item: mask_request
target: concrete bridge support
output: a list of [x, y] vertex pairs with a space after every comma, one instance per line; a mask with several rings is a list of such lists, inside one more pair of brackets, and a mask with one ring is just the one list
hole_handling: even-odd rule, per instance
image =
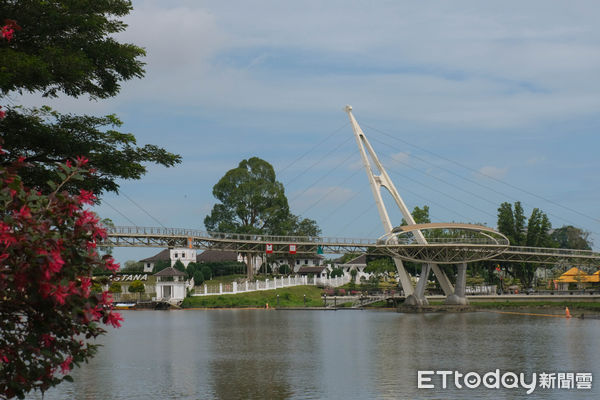
[[404, 304], [411, 306], [424, 306], [429, 304], [425, 296], [425, 290], [427, 285], [428, 277], [430, 273], [431, 269], [431, 264], [422, 264], [421, 274], [414, 291], [412, 295], [407, 295]]
[[457, 265], [457, 275], [456, 284], [454, 289], [454, 293], [446, 298], [445, 304], [450, 305], [467, 305], [468, 303], [465, 292], [466, 292], [466, 275], [467, 263], [461, 263]]

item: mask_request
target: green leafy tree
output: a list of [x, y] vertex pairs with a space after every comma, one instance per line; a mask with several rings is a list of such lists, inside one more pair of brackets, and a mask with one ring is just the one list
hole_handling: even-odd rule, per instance
[[124, 263], [124, 267], [120, 269], [120, 272], [134, 273], [138, 273], [143, 272], [143, 263], [138, 262], [133, 260], [129, 260]]
[[378, 278], [382, 277], [389, 278], [390, 274], [396, 272], [396, 267], [394, 263], [390, 257], [383, 257], [368, 262], [366, 267], [364, 271], [373, 275]]
[[[127, 27], [119, 18], [126, 16], [132, 9], [131, 2], [126, 0], [105, 0], [59, 1], [29, 0], [0, 2], [0, 15], [17, 21], [21, 29], [16, 32], [10, 41], [5, 40], [0, 43], [0, 58], [2, 65], [0, 76], [0, 105], [7, 109], [6, 97], [16, 93], [39, 93], [44, 97], [58, 97], [60, 93], [75, 97], [87, 95], [92, 99], [102, 99], [117, 95], [122, 81], [142, 77], [144, 50], [132, 44], [118, 42], [114, 36]], [[180, 157], [153, 145], [137, 146], [134, 135], [117, 131], [122, 123], [115, 115], [101, 117], [61, 114], [45, 106], [28, 109], [15, 106], [8, 108], [5, 119], [0, 120], [0, 133], [6, 153], [0, 159], [0, 164], [8, 165], [22, 155], [31, 166], [21, 174], [24, 184], [44, 192], [53, 191], [46, 184], [48, 180], [60, 181], [54, 166], [58, 162], [63, 163], [76, 155], [86, 156], [97, 173], [85, 180], [68, 182], [64, 187], [74, 194], [79, 189], [90, 190], [99, 195], [106, 191], [118, 191], [117, 179], [138, 179], [147, 171], [143, 163], [150, 162], [170, 167], [180, 162]]]
[[145, 286], [142, 281], [138, 280], [135, 280], [129, 285], [128, 290], [131, 293], [144, 293], [145, 291]]
[[182, 260], [177, 260], [173, 266], [173, 268], [174, 268], [182, 272], [185, 272], [185, 268], [186, 269], [184, 265], [181, 261]]
[[284, 234], [282, 224], [289, 221], [289, 208], [282, 184], [276, 180], [274, 169], [269, 163], [256, 157], [240, 162], [238, 167], [228, 171], [213, 188], [213, 194], [220, 203], [216, 204], [204, 221], [206, 227], [209, 231], [217, 232]]
[[[514, 207], [509, 203], [503, 202], [498, 209], [498, 230], [506, 236], [510, 241], [511, 245], [518, 246], [543, 247], [554, 247], [555, 245], [550, 235], [552, 227], [550, 222], [546, 214], [537, 208], [534, 208], [528, 220], [525, 218], [523, 209], [520, 202], [515, 202]], [[507, 268], [506, 270], [513, 278], [519, 280], [526, 288], [531, 286], [537, 265], [529, 263], [503, 263]]]
[[568, 225], [554, 230], [551, 235], [551, 238], [559, 248], [577, 249], [586, 250], [592, 250], [592, 243], [590, 239], [590, 233], [574, 226]]
[[333, 278], [338, 277], [343, 277], [344, 275], [344, 273], [342, 269], [340, 268], [333, 268], [331, 273], [330, 276], [331, 277]]
[[194, 273], [193, 275], [194, 283], [195, 286], [198, 286], [204, 283], [205, 279], [204, 275], [203, 275], [202, 271], [197, 269]]
[[289, 265], [287, 264], [281, 264], [278, 269], [278, 273], [284, 275], [288, 275], [291, 273], [291, 269]]
[[[205, 227], [208, 231], [215, 232], [265, 234], [278, 235], [293, 235], [314, 236], [320, 234], [320, 230], [317, 226], [315, 221], [294, 216], [290, 212], [283, 185], [276, 178], [275, 172], [271, 164], [257, 157], [253, 157], [239, 163], [238, 167], [228, 171], [213, 188], [213, 195], [220, 203], [215, 204], [211, 212], [204, 220]], [[248, 257], [247, 274], [248, 279], [252, 278], [254, 271], [252, 270], [253, 256], [249, 253]]]
[[188, 279], [193, 277], [195, 273], [198, 269], [199, 268], [198, 264], [194, 262], [190, 262], [186, 268], [185, 271], [188, 275]]
[[205, 281], [207, 280], [211, 280], [213, 276], [213, 274], [211, 268], [205, 265], [201, 268], [201, 272], [203, 276]]
[[122, 287], [120, 283], [118, 282], [112, 282], [109, 287], [108, 291], [111, 293], [121, 293], [122, 291]]
[[155, 274], [171, 266], [171, 264], [170, 260], [158, 260], [154, 265], [153, 270], [153, 274]]

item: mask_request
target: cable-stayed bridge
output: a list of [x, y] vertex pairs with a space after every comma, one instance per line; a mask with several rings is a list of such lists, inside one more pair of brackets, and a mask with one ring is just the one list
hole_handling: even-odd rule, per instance
[[474, 250], [487, 247], [488, 249], [499, 250], [498, 254], [489, 259], [497, 261], [523, 262], [546, 264], [600, 265], [600, 253], [586, 250], [495, 245], [490, 243], [475, 243], [467, 244], [454, 243], [450, 240], [429, 241], [426, 245], [409, 243], [390, 245], [377, 239], [355, 238], [285, 236], [227, 233], [214, 233], [196, 229], [126, 226], [116, 226], [108, 229], [108, 239], [103, 244], [118, 247], [138, 247], [163, 248], [186, 247], [201, 250], [228, 250], [243, 253], [265, 254], [266, 244], [272, 244], [273, 254], [289, 255], [289, 245], [294, 243], [298, 254], [314, 254], [321, 251], [325, 254], [358, 253], [368, 252], [372, 254], [381, 254], [388, 255], [391, 251], [403, 249], [412, 259], [421, 255], [441, 264], [454, 264], [453, 258], [445, 258], [450, 253], [446, 250], [450, 247]]
[[[376, 239], [361, 239], [322, 237], [273, 236], [258, 234], [217, 233], [191, 229], [126, 226], [116, 226], [108, 230], [108, 245], [120, 247], [185, 247], [199, 249], [229, 250], [249, 254], [265, 254], [268, 247], [270, 253], [283, 255], [292, 252], [292, 245], [296, 254], [332, 253], [362, 253], [391, 255], [395, 263], [399, 281], [407, 297], [406, 302], [411, 305], [421, 306], [428, 303], [424, 293], [430, 273], [434, 274], [447, 299], [446, 304], [462, 305], [467, 303], [465, 292], [467, 263], [485, 260], [550, 264], [600, 265], [600, 253], [582, 250], [515, 246], [511, 246], [507, 237], [491, 228], [481, 225], [453, 223], [439, 223], [417, 224], [352, 113], [352, 106], [346, 106], [345, 110], [348, 114], [354, 135], [386, 235]], [[392, 224], [382, 197], [382, 189], [386, 190], [403, 216], [407, 225], [396, 227]], [[417, 286], [413, 287], [410, 277], [403, 264], [407, 261], [420, 263], [422, 267]], [[457, 266], [456, 284], [452, 285], [442, 266], [452, 264]]]

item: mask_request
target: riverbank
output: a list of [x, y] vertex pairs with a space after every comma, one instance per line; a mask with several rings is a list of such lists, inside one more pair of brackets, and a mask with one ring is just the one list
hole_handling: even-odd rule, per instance
[[270, 308], [281, 307], [323, 307], [322, 292], [321, 288], [310, 286], [298, 286], [251, 292], [234, 294], [223, 294], [211, 296], [195, 296], [187, 297], [180, 306], [184, 308], [265, 308], [268, 303]]

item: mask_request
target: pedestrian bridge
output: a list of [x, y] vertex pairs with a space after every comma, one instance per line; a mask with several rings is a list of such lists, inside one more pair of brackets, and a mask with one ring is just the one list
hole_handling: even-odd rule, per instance
[[[164, 248], [186, 247], [201, 250], [225, 250], [243, 253], [265, 254], [266, 244], [271, 244], [273, 253], [281, 255], [289, 254], [289, 245], [295, 243], [297, 254], [321, 254], [364, 253], [392, 255], [408, 261], [413, 261], [418, 256], [422, 257], [419, 262], [435, 262], [439, 264], [452, 264], [463, 262], [468, 255], [468, 261], [487, 259], [502, 261], [538, 263], [545, 264], [561, 264], [600, 265], [600, 253], [584, 250], [512, 246], [507, 243], [498, 243], [470, 238], [468, 242], [460, 238], [434, 238], [423, 244], [412, 242], [404, 242], [390, 243], [380, 239], [328, 237], [283, 236], [209, 232], [197, 229], [129, 226], [115, 226], [107, 229], [108, 235], [105, 245], [117, 247], [141, 247]], [[485, 258], [491, 249], [498, 253]]]

